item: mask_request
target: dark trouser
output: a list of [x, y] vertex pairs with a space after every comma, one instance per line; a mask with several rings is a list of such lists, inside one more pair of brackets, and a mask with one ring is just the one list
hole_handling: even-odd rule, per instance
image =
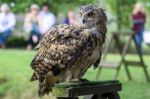
[[140, 54], [144, 53], [143, 52], [142, 46], [143, 36], [144, 29], [145, 28], [141, 29], [141, 31], [135, 35], [135, 40]]
[[32, 38], [33, 36], [37, 36], [38, 40], [39, 41], [41, 37], [41, 34], [39, 32], [31, 31], [30, 36], [28, 41], [28, 45], [33, 45], [34, 43]]
[[10, 29], [5, 31], [1, 33], [0, 34], [0, 45], [5, 45], [8, 38], [11, 34], [12, 33], [12, 29], [11, 31]]

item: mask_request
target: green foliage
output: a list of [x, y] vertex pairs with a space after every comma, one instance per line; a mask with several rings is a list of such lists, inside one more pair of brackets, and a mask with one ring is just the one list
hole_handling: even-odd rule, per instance
[[[131, 24], [132, 26], [131, 21], [131, 17], [133, 9], [134, 6], [136, 2], [140, 2], [143, 3], [144, 7], [146, 10], [150, 10], [150, 6], [146, 6], [147, 3], [150, 3], [149, 0], [107, 0], [107, 5], [109, 10], [115, 15], [116, 15], [117, 18], [118, 28], [123, 29], [121, 28], [126, 28], [130, 29], [132, 27]], [[150, 14], [149, 12], [148, 14]]]
[[[18, 92], [22, 89], [23, 90], [27, 89], [29, 84], [30, 84], [29, 77], [30, 75], [31, 77], [31, 68], [30, 70], [29, 65], [33, 57], [34, 53], [34, 52], [30, 51], [32, 52], [30, 52], [19, 50], [11, 50], [13, 51], [5, 50], [0, 50], [0, 79], [4, 79], [6, 81], [2, 83], [0, 83], [0, 97], [4, 95], [5, 95], [10, 92], [16, 95], [21, 94]], [[20, 98], [13, 98], [16, 99], [22, 99]], [[0, 99], [4, 99], [2, 98], [0, 98]], [[11, 97], [10, 99], [12, 99]], [[29, 99], [31, 99], [30, 97]]]
[[[102, 1], [106, 3], [107, 7], [106, 9], [110, 10], [110, 12], [114, 14], [117, 18], [116, 22], [118, 26], [119, 29], [131, 29], [132, 26], [131, 21], [131, 17], [134, 5], [137, 2], [142, 2], [147, 12], [147, 15], [150, 15], [150, 4], [149, 0], [12, 0], [1, 0], [0, 3], [9, 3], [7, 4], [12, 5], [14, 2], [15, 6], [13, 7], [12, 8], [13, 12], [18, 13], [24, 13], [30, 10], [30, 6], [34, 3], [39, 5], [40, 7], [44, 4], [46, 4], [50, 5], [50, 7], [51, 11], [57, 15], [57, 13], [64, 13], [66, 14], [68, 10], [73, 10], [77, 8], [79, 8], [80, 5], [83, 5], [91, 3], [98, 4]], [[149, 28], [150, 26], [150, 21], [149, 19], [148, 26]]]
[[58, 13], [56, 12], [66, 12], [67, 10], [76, 8], [78, 6], [90, 3], [95, 2], [98, 0], [94, 0], [91, 2], [91, 0], [14, 0], [12, 1], [8, 0], [4, 0], [6, 1], [2, 3], [7, 3], [11, 5], [13, 3], [15, 3], [15, 7], [12, 7], [12, 10], [16, 13], [23, 13], [27, 11], [29, 11], [31, 5], [34, 4], [39, 4], [37, 5], [42, 6], [44, 4], [48, 4], [53, 12], [56, 14]]
[[7, 42], [8, 47], [25, 47], [27, 45], [27, 41], [23, 38], [25, 37], [17, 36], [11, 35], [13, 36], [10, 36]]
[[[128, 1], [130, 0], [108, 0], [108, 6], [111, 11], [115, 16], [116, 14], [118, 26], [120, 27], [120, 24], [124, 23], [125, 26], [127, 22], [128, 26], [129, 24], [129, 14], [130, 16], [132, 12], [131, 8], [132, 9], [134, 3], [136, 2], [132, 2], [136, 0], [134, 0], [131, 2]], [[124, 22], [125, 19], [125, 24]]]
[[[10, 49], [0, 50], [0, 78], [3, 78], [7, 79], [5, 83], [1, 84], [0, 85], [0, 99], [52, 99], [50, 96], [41, 98], [38, 97], [37, 92], [38, 94], [38, 89], [37, 87], [38, 83], [34, 82], [30, 83], [30, 78], [33, 72], [29, 66], [36, 52], [34, 51], [18, 50]], [[119, 79], [123, 86], [123, 88], [121, 92], [120, 91], [121, 99], [149, 99], [150, 95], [150, 83], [146, 82], [143, 72], [141, 68], [130, 67], [131, 73], [134, 79], [133, 81], [128, 81], [127, 78], [126, 73], [124, 69], [124, 67], [122, 67], [120, 72], [118, 80]], [[105, 80], [112, 79], [115, 73], [115, 71], [114, 70], [106, 69], [102, 69], [101, 75], [100, 77], [100, 81]], [[86, 74], [86, 78], [93, 80], [93, 79], [96, 74], [96, 70], [93, 70], [91, 67]], [[119, 55], [113, 54], [115, 55], [109, 54], [108, 59], [110, 61], [119, 61], [120, 58]], [[144, 61], [148, 67], [148, 71], [150, 71], [150, 67], [149, 57], [148, 55], [144, 55]], [[138, 59], [135, 55], [131, 55], [127, 57], [130, 60], [138, 60]]]

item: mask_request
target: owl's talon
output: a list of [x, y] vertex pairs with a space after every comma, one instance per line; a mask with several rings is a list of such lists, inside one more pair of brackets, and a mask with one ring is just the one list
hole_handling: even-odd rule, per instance
[[90, 81], [84, 78], [83, 78], [78, 79], [82, 82], [88, 82]]
[[79, 82], [81, 80], [77, 78], [75, 78], [70, 81], [72, 82]]

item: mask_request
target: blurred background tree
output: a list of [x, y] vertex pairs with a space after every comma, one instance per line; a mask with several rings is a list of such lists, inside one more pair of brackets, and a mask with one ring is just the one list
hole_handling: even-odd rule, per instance
[[[114, 20], [116, 24], [116, 28], [117, 30], [122, 29], [130, 29], [132, 24], [131, 23], [131, 16], [134, 5], [137, 2], [142, 2], [146, 11], [147, 15], [150, 15], [150, 1], [148, 0], [91, 0], [93, 1], [89, 0], [1, 0], [0, 3], [8, 3], [12, 8], [13, 12], [20, 14], [20, 13], [24, 13], [30, 10], [30, 5], [34, 3], [39, 5], [42, 6], [42, 4], [46, 3], [50, 5], [51, 11], [55, 13], [56, 15], [61, 12], [62, 13], [66, 14], [69, 8], [70, 9], [74, 9], [78, 7], [80, 6], [78, 5], [84, 5], [90, 3], [99, 4], [103, 6], [105, 6], [106, 10], [107, 8], [110, 14], [111, 12], [111, 16], [115, 16], [115, 18]], [[148, 29], [150, 26], [150, 20], [148, 20], [147, 25]]]
[[[143, 6], [147, 14], [148, 17], [150, 14], [150, 1], [148, 0], [105, 0], [108, 2], [106, 2], [108, 10], [110, 10], [111, 13], [116, 16], [116, 20], [115, 20], [117, 24], [117, 30], [124, 29], [130, 29], [132, 27], [131, 21], [130, 17], [131, 19], [131, 13], [132, 15], [133, 8], [136, 2], [142, 2], [143, 4]], [[147, 25], [149, 29], [150, 26], [150, 21], [147, 17], [148, 20]], [[101, 1], [103, 0], [99, 0]]]
[[[29, 10], [31, 4], [35, 4], [33, 3], [40, 5], [38, 6], [42, 6], [42, 4], [48, 3], [46, 4], [50, 5], [51, 10], [55, 13], [58, 14], [56, 13], [60, 11], [65, 12], [67, 12], [68, 9], [73, 9], [77, 7], [78, 5], [82, 5], [86, 4], [91, 3], [91, 1], [92, 0], [1, 0], [1, 4], [2, 2], [5, 3], [3, 2], [8, 3], [9, 3], [9, 4], [12, 8], [13, 11], [17, 13], [23, 13]], [[95, 2], [98, 0], [93, 0], [92, 2]]]

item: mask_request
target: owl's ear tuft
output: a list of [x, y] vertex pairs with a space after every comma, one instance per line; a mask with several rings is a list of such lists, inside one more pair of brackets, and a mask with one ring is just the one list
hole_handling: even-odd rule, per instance
[[105, 9], [100, 7], [98, 8], [97, 9], [100, 15], [103, 19], [103, 21], [107, 22], [105, 21], [107, 21], [107, 17], [105, 11]]
[[105, 9], [100, 7], [97, 9], [102, 12], [105, 12]]
[[86, 7], [84, 6], [81, 6], [79, 7], [81, 11], [82, 10]]

